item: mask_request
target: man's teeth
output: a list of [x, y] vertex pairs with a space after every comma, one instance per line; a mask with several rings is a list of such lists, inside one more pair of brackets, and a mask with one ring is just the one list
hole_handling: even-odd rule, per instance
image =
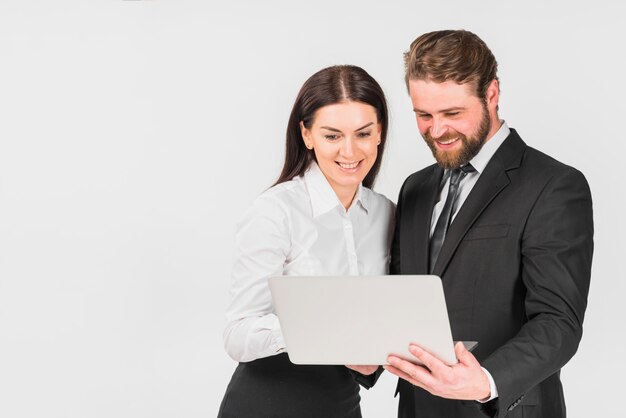
[[352, 169], [357, 167], [359, 163], [360, 162], [350, 163], [344, 163], [338, 162], [338, 163], [342, 168], [347, 169]]
[[454, 142], [459, 138], [455, 138], [445, 141], [438, 141], [440, 144], [445, 145], [446, 145], [450, 144]]

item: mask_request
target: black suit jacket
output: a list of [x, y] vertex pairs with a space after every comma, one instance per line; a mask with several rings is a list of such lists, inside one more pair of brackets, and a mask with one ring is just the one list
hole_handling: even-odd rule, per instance
[[[402, 380], [398, 384], [400, 417], [481, 417], [485, 413], [500, 417], [565, 417], [565, 406], [559, 372], [576, 351], [582, 334], [582, 324], [587, 301], [593, 248], [592, 202], [588, 184], [581, 173], [526, 145], [515, 131], [510, 134], [491, 159], [450, 226], [433, 272], [442, 279], [454, 340], [475, 340], [480, 343], [473, 353], [494, 378], [500, 397], [484, 406], [474, 401], [455, 401], [439, 398]], [[398, 202], [396, 230], [392, 249], [391, 274], [423, 274], [428, 272], [429, 231], [432, 212], [438, 195], [443, 171], [438, 165], [432, 165], [408, 177], [401, 190]]]

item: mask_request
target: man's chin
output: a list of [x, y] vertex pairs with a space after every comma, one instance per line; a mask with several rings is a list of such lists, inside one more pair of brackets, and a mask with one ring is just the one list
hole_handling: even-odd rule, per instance
[[450, 169], [459, 167], [461, 165], [460, 156], [458, 153], [450, 154], [451, 153], [436, 152], [434, 156], [438, 164], [445, 169]]

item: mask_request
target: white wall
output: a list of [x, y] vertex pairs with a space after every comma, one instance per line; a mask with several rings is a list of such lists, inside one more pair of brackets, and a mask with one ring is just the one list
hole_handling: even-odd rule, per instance
[[[221, 342], [235, 224], [253, 198], [275, 180], [282, 162], [285, 124], [297, 90], [307, 77], [324, 66], [345, 62], [363, 66], [381, 83], [389, 97], [392, 119], [389, 146], [377, 189], [395, 200], [403, 178], [433, 160], [418, 134], [403, 83], [402, 54], [417, 35], [437, 28], [467, 28], [486, 40], [500, 62], [501, 116], [532, 145], [584, 171], [591, 185], [595, 203], [596, 249], [585, 335], [577, 355], [562, 371], [570, 417], [610, 416], [622, 395], [623, 356], [624, 234], [622, 167], [624, 149], [624, 8], [617, 1], [571, 2], [434, 1], [430, 2], [327, 1], [163, 1], [16, 1], [0, 0], [0, 417], [214, 417], [235, 363], [224, 354]], [[394, 379], [385, 375], [379, 386], [363, 395], [364, 417], [395, 416]]]

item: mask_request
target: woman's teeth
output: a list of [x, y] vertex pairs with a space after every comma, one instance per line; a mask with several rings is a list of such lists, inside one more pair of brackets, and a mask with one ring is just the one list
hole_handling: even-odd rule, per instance
[[360, 162], [350, 163], [344, 163], [338, 162], [338, 163], [342, 168], [347, 169], [352, 169], [357, 167], [359, 163]]

